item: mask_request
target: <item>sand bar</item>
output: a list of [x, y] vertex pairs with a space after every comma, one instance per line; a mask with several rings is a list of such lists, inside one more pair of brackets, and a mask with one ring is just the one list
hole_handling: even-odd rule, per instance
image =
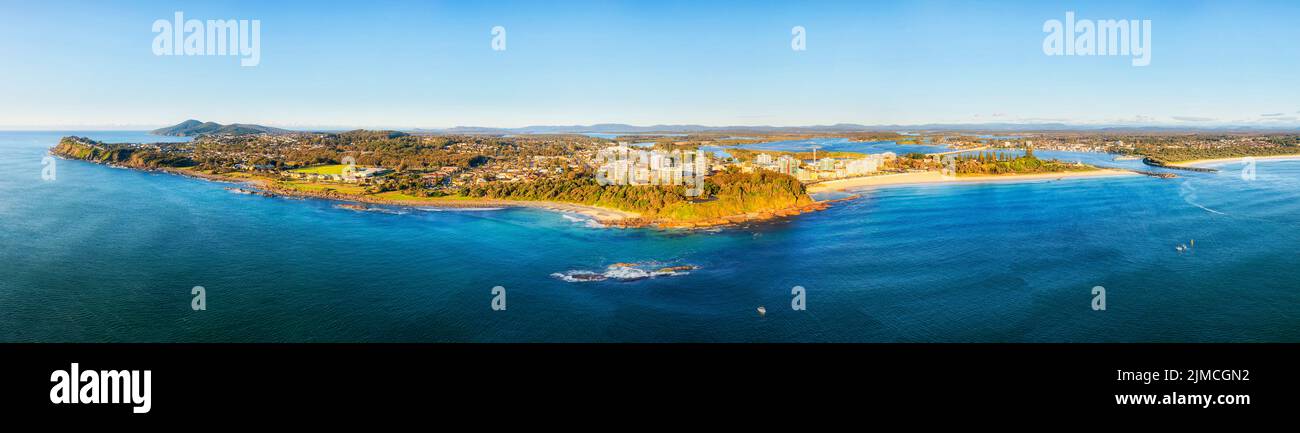
[[[1177, 166], [1183, 166], [1192, 167], [1204, 165], [1209, 165], [1223, 163], [1231, 163], [1235, 162], [1244, 164], [1245, 156], [1241, 157], [1221, 158], [1195, 160], [1172, 163], [1168, 165]], [[1254, 157], [1255, 161], [1268, 160], [1300, 160], [1300, 154], [1294, 155], [1255, 156]]]

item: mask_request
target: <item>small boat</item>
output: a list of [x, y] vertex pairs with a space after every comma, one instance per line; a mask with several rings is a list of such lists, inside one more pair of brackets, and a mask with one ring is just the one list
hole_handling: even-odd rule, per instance
[[760, 317], [764, 317], [766, 313], [766, 310], [764, 306], [760, 306], [757, 308], [758, 314], [759, 312]]
[[1176, 250], [1181, 253], [1187, 250], [1187, 246], [1183, 244], [1181, 244], [1176, 247]]

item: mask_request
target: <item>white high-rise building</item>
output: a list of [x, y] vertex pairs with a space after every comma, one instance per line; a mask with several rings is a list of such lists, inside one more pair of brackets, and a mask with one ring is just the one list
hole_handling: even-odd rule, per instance
[[688, 175], [693, 182], [708, 174], [709, 167], [707, 154], [700, 149], [692, 153], [684, 153], [679, 151], [665, 152], [655, 150], [631, 149], [625, 146], [615, 146], [602, 150], [598, 155], [598, 161], [601, 165], [596, 170], [604, 184], [621, 185], [684, 185]]

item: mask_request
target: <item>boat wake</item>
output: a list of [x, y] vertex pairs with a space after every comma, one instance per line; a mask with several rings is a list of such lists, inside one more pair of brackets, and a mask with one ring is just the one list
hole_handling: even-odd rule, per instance
[[616, 263], [609, 266], [602, 272], [587, 270], [572, 270], [561, 273], [552, 273], [552, 277], [568, 282], [589, 282], [610, 280], [624, 282], [635, 281], [652, 278], [688, 275], [691, 271], [699, 268], [693, 265], [665, 266], [660, 266], [654, 263]]
[[1190, 203], [1193, 205], [1206, 211], [1216, 214], [1223, 215], [1227, 215], [1226, 213], [1211, 209], [1196, 203]]

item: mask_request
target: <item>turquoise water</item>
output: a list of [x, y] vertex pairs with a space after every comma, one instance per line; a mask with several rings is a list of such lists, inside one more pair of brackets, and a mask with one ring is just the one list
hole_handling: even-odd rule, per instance
[[[442, 211], [394, 209], [389, 212], [354, 212], [325, 201], [274, 199], [229, 193], [222, 184], [59, 159], [56, 181], [41, 181], [41, 157], [65, 132], [0, 132], [0, 341], [904, 341], [1011, 342], [1050, 341], [1300, 341], [1300, 161], [1259, 161], [1255, 181], [1242, 180], [1235, 164], [1213, 174], [1187, 173], [1173, 180], [1133, 177], [989, 184], [911, 186], [865, 191], [860, 199], [787, 221], [706, 234], [592, 228], [577, 216], [529, 209]], [[551, 274], [597, 271], [617, 262], [699, 266], [688, 274], [625, 281], [569, 282]], [[112, 141], [159, 141], [139, 133], [75, 133]], [[791, 287], [806, 287], [807, 311], [791, 311]], [[191, 311], [191, 287], [207, 289], [207, 311]], [[1094, 285], [1107, 289], [1107, 311], [1090, 309]], [[492, 311], [493, 286], [506, 288], [507, 310]], [[1193, 239], [1196, 248], [1181, 254], [1174, 248]]]

